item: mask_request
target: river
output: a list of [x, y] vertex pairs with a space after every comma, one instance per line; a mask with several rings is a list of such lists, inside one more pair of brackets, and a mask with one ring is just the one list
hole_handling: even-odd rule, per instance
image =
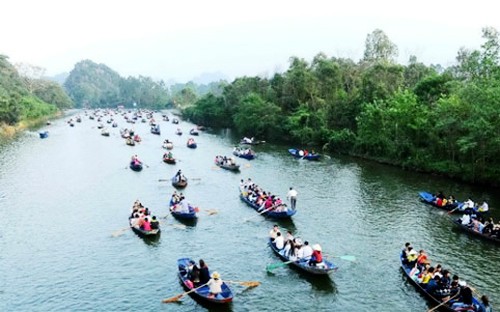
[[[335, 156], [312, 162], [292, 158], [287, 152], [288, 146], [266, 144], [255, 147], [258, 157], [250, 162], [240, 158], [241, 172], [236, 174], [213, 166], [214, 155], [229, 155], [238, 140], [227, 131], [199, 133], [197, 150], [186, 148], [187, 133], [194, 125], [181, 121], [179, 126], [160, 120], [162, 136], [152, 135], [147, 124], [138, 123], [133, 126], [144, 141], [134, 147], [127, 146], [119, 134], [119, 128], [130, 127], [120, 116], [118, 128], [110, 128], [111, 137], [101, 136], [96, 122], [86, 117], [72, 128], [62, 119], [42, 129], [50, 132], [48, 139], [39, 139], [37, 132], [26, 132], [15, 140], [0, 146], [0, 207], [0, 311], [207, 311], [206, 307], [185, 296], [178, 303], [162, 304], [161, 300], [183, 292], [177, 278], [176, 259], [183, 257], [202, 258], [226, 280], [259, 281], [261, 286], [249, 289], [233, 284], [234, 302], [226, 309], [232, 311], [425, 311], [429, 305], [406, 280], [399, 268], [399, 254], [405, 242], [410, 241], [416, 249], [425, 249], [434, 263], [441, 263], [491, 299], [496, 308], [500, 308], [500, 275], [498, 245], [472, 237], [454, 228], [446, 212], [423, 204], [418, 199], [417, 192], [442, 190], [461, 199], [471, 195], [475, 199], [488, 198], [494, 217], [499, 220], [500, 195], [497, 190], [470, 185], [439, 177], [405, 171], [396, 168], [355, 159]], [[267, 246], [267, 235], [274, 222], [261, 217], [238, 199], [239, 179], [250, 178], [265, 189], [284, 197], [290, 185], [298, 190], [297, 213], [291, 222], [279, 222], [282, 229], [290, 229], [304, 240], [321, 244], [324, 253], [332, 255], [355, 255], [357, 263], [334, 259], [339, 269], [328, 278], [311, 277], [286, 266], [266, 273], [266, 265], [280, 261]], [[190, 180], [188, 187], [183, 191], [189, 201], [201, 209], [197, 225], [185, 227], [168, 214], [168, 201], [174, 189], [169, 182], [160, 182], [173, 176], [180, 168]], [[137, 198], [158, 216], [164, 216], [161, 237], [156, 241], [144, 241], [127, 228], [130, 207]], [[179, 161], [175, 166], [162, 163], [162, 141], [167, 138], [174, 142], [173, 154]], [[147, 165], [141, 173], [128, 170], [128, 162], [134, 153]], [[173, 133], [177, 127], [184, 129], [184, 135], [178, 137]]]

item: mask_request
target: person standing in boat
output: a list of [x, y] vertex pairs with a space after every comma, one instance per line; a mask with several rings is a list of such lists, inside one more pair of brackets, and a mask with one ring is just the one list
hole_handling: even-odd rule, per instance
[[292, 187], [291, 186], [287, 194], [287, 199], [289, 199], [291, 204], [291, 209], [294, 210], [295, 210], [296, 206], [296, 203], [298, 192]]
[[180, 168], [178, 171], [179, 172], [177, 172], [175, 177], [176, 177], [177, 182], [180, 182], [182, 178], [182, 173]]

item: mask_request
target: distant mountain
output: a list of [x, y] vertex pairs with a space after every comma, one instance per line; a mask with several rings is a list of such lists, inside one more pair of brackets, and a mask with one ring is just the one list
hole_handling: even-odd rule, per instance
[[192, 79], [193, 82], [199, 85], [207, 85], [211, 83], [212, 82], [217, 82], [222, 80], [229, 81], [229, 77], [218, 70], [217, 72], [209, 72], [203, 73], [200, 75]]
[[61, 85], [63, 85], [67, 78], [68, 78], [69, 74], [68, 72], [64, 72], [53, 76], [50, 76], [44, 77], [44, 79], [53, 81]]

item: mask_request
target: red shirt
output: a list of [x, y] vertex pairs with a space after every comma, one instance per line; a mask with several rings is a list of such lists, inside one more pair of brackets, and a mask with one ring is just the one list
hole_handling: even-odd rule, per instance
[[314, 250], [313, 251], [312, 256], [318, 263], [322, 262], [322, 255], [320, 251]]

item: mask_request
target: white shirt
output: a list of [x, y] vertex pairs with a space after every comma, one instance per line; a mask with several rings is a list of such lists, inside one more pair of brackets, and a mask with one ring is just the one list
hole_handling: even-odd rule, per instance
[[487, 212], [489, 210], [489, 206], [486, 202], [482, 202], [484, 203], [479, 207], [478, 211], [481, 212]]
[[461, 224], [464, 225], [468, 225], [470, 222], [470, 215], [466, 214], [464, 214], [461, 219]]
[[464, 201], [464, 208], [473, 208], [474, 206], [474, 202], [472, 200], [468, 199], [465, 203]]
[[216, 279], [211, 278], [208, 283], [210, 293], [215, 294], [221, 293], [222, 291], [222, 283], [223, 283], [221, 279], [214, 280]]
[[289, 190], [287, 194], [287, 198], [296, 197], [297, 197], [298, 192], [294, 189], [290, 189], [292, 190]]
[[283, 236], [277, 236], [274, 241], [275, 244], [277, 249], [283, 249], [284, 245], [284, 240]]
[[302, 254], [300, 258], [309, 259], [312, 255], [313, 251], [312, 247], [308, 245], [304, 245], [300, 250]]

